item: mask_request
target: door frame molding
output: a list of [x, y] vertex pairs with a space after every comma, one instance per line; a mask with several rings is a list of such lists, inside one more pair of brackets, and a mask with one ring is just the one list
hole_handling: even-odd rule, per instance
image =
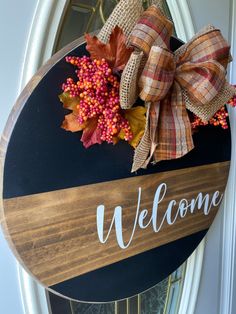
[[22, 73], [21, 78], [21, 91], [27, 83], [36, 72], [42, 64], [48, 60], [51, 56], [54, 50], [54, 46], [58, 37], [58, 34], [67, 8], [69, 4], [70, 0], [38, 0], [35, 12], [33, 18], [26, 47], [25, 53]]
[[197, 300], [201, 277], [203, 261], [204, 259], [205, 239], [204, 239], [192, 255], [187, 261], [186, 271], [184, 281], [183, 289], [181, 298], [179, 308], [178, 314], [194, 314]]
[[[22, 74], [21, 79], [21, 90], [42, 64], [52, 56], [53, 51], [64, 15], [69, 4], [69, 0], [47, 0], [49, 1], [39, 0], [37, 6], [33, 19], [26, 49]], [[183, 290], [180, 302], [179, 314], [185, 314], [183, 313], [193, 314], [195, 309], [201, 275], [205, 244], [204, 239], [196, 250], [187, 261], [186, 272], [184, 281]], [[21, 289], [22, 301], [24, 305], [25, 314], [51, 314], [50, 305], [47, 299], [47, 294], [43, 286], [35, 282], [33, 278], [25, 272], [25, 271], [18, 263], [18, 268], [19, 280]], [[184, 41], [189, 40], [194, 34], [194, 28], [188, 4], [186, 0], [167, 0], [169, 7], [175, 26], [178, 37]]]
[[179, 38], [185, 42], [192, 38], [192, 37], [195, 33], [194, 27], [189, 7], [187, 0], [167, 0], [168, 5], [170, 10], [173, 21], [175, 26], [176, 32]]
[[[222, 242], [221, 275], [220, 300], [219, 308], [221, 314], [229, 314], [233, 313], [234, 305], [234, 298], [233, 298], [235, 291], [236, 261], [236, 211], [235, 213], [236, 205], [236, 144], [235, 146], [236, 138], [236, 112], [235, 108], [229, 108], [231, 130], [232, 142], [232, 153], [230, 174], [226, 191], [224, 201], [224, 205], [222, 227]], [[234, 0], [231, 0], [231, 35], [230, 33], [232, 55], [236, 56], [236, 4]], [[231, 83], [236, 82], [236, 59], [231, 64], [229, 76]]]
[[[22, 90], [41, 65], [49, 59], [53, 52], [55, 43], [67, 8], [69, 4], [69, 0], [38, 0], [35, 12], [32, 21], [31, 27], [27, 41], [24, 59], [20, 81], [20, 90]], [[17, 261], [18, 275], [22, 302], [25, 314], [52, 314], [47, 292], [43, 286], [35, 281], [35, 279], [27, 273], [21, 265]]]

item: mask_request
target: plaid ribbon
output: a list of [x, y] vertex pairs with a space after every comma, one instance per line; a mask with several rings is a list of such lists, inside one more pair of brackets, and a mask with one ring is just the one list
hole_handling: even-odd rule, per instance
[[196, 106], [208, 104], [215, 99], [226, 85], [226, 68], [231, 59], [229, 46], [219, 30], [211, 27], [195, 36], [189, 43], [185, 44], [180, 53], [172, 53], [169, 49], [170, 39], [173, 27], [170, 21], [165, 18], [157, 7], [151, 6], [139, 20], [130, 37], [130, 43], [138, 49], [148, 55], [148, 59], [144, 69], [139, 80], [140, 98], [147, 103], [148, 109], [146, 130], [142, 139], [135, 152], [132, 171], [137, 171], [140, 167], [145, 168], [153, 156], [155, 162], [162, 160], [168, 160], [182, 157], [194, 148], [190, 120], [186, 109], [185, 96], [186, 91], [192, 102]]
[[173, 31], [173, 25], [161, 12], [154, 4], [145, 11], [131, 33], [130, 41], [132, 45], [142, 51], [147, 55], [149, 54], [150, 50], [154, 43], [158, 46], [165, 48], [169, 48], [170, 39], [170, 35]]

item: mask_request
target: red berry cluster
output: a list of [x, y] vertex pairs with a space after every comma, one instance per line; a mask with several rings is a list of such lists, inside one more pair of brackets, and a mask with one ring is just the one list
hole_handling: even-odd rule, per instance
[[81, 125], [89, 119], [94, 118], [98, 118], [98, 127], [101, 131], [101, 140], [109, 143], [113, 143], [113, 138], [119, 134], [121, 130], [124, 132], [124, 137], [126, 141], [130, 141], [133, 136], [128, 120], [124, 116], [123, 112], [120, 106], [119, 97], [119, 89], [120, 85], [118, 77], [112, 74], [112, 71], [105, 59], [97, 60], [93, 60], [88, 56], [79, 57], [70, 56], [65, 58], [67, 62], [77, 67], [76, 73], [78, 78], [77, 82], [70, 78], [62, 85], [62, 89], [70, 95], [70, 97], [80, 97], [80, 102], [78, 106], [78, 120]]
[[224, 106], [221, 109], [217, 111], [213, 117], [207, 122], [202, 121], [199, 117], [195, 116], [193, 122], [190, 124], [192, 124], [192, 128], [195, 129], [200, 126], [212, 125], [215, 126], [220, 126], [224, 129], [228, 129], [228, 125], [227, 120], [228, 114]]
[[232, 107], [236, 107], [236, 93], [233, 98], [231, 98], [228, 102], [228, 104], [232, 106]]

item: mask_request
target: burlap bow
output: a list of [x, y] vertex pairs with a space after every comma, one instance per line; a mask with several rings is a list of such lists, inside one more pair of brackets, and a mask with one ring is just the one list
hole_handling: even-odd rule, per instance
[[[226, 68], [231, 59], [229, 46], [219, 30], [209, 26], [195, 36], [191, 41], [180, 48], [174, 53], [169, 50], [169, 45], [173, 27], [172, 23], [166, 18], [156, 6], [152, 6], [145, 11], [131, 33], [130, 44], [136, 48], [135, 54], [146, 56], [147, 61], [140, 77], [137, 70], [132, 82], [138, 81], [139, 97], [146, 102], [148, 108], [147, 115], [147, 123], [145, 133], [139, 145], [135, 151], [134, 160], [132, 171], [146, 167], [152, 158], [156, 161], [174, 159], [182, 157], [194, 148], [190, 121], [187, 109], [191, 110], [203, 120], [208, 121], [214, 114], [236, 91], [226, 82]], [[130, 71], [131, 66], [127, 63], [127, 69], [124, 70], [124, 75]], [[128, 108], [130, 103], [123, 106]]]
[[152, 158], [155, 162], [162, 160], [168, 160], [182, 157], [194, 148], [191, 126], [187, 109], [194, 113], [203, 120], [208, 121], [222, 105], [235, 94], [235, 89], [229, 85], [225, 78], [227, 65], [231, 61], [230, 48], [220, 31], [212, 26], [208, 26], [196, 35], [186, 44], [177, 49], [174, 53], [170, 51], [170, 40], [173, 29], [173, 24], [164, 15], [161, 4], [161, 0], [152, 1], [153, 5], [143, 12], [142, 5], [142, 0], [121, 0], [116, 7], [99, 34], [99, 39], [106, 43], [113, 28], [118, 25], [123, 29], [128, 39], [128, 44], [135, 48], [122, 74], [120, 92], [120, 103], [122, 108], [126, 109], [133, 106], [138, 96], [144, 101], [147, 108], [147, 116], [146, 127], [144, 135], [135, 151], [132, 172], [142, 168], [146, 168]]

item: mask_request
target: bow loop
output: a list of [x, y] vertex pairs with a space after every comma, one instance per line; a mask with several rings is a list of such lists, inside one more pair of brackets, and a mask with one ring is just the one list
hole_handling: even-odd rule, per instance
[[223, 37], [220, 31], [211, 26], [210, 26], [191, 39], [190, 43], [185, 44], [180, 50], [184, 52], [178, 55], [178, 50], [176, 53], [177, 67], [175, 79], [185, 91], [187, 91], [189, 96], [193, 103], [205, 105], [210, 103], [220, 92], [226, 83], [226, 70], [228, 63], [230, 60], [230, 47], [226, 40]]
[[153, 46], [151, 49], [148, 60], [139, 81], [139, 86], [141, 89], [140, 98], [148, 103], [149, 101], [154, 102], [159, 101], [165, 98], [171, 87], [172, 86], [175, 74], [176, 64], [173, 53], [167, 50], [157, 46]]
[[226, 67], [230, 59], [229, 46], [218, 29], [211, 28], [207, 31], [199, 34], [181, 48], [182, 53], [178, 54], [178, 50], [175, 56], [170, 51], [159, 46], [154, 45], [150, 50], [147, 62], [145, 66], [139, 81], [140, 94], [140, 98], [145, 101], [157, 101], [161, 100], [166, 96], [174, 81], [178, 82], [182, 89], [188, 92], [188, 94], [193, 103], [205, 105], [208, 104], [217, 96], [224, 86], [226, 81]]
[[165, 48], [169, 48], [170, 38], [172, 34], [173, 30], [173, 23], [166, 18], [162, 13], [159, 8], [154, 5], [152, 5], [144, 12], [140, 19], [137, 23], [132, 32], [130, 38], [130, 44], [139, 50], [143, 51], [145, 55], [148, 55], [153, 45], [157, 45], [157, 46]]
[[203, 62], [211, 60], [214, 60], [218, 62], [226, 69], [229, 63], [232, 59], [230, 53], [230, 46], [224, 38], [219, 30], [209, 25], [197, 34], [187, 43], [178, 49], [175, 53], [177, 57], [177, 64], [179, 65], [188, 62]]
[[211, 102], [218, 94], [221, 90], [225, 84], [226, 80], [225, 78], [226, 72], [225, 68], [218, 62], [214, 60], [202, 62], [187, 62], [177, 67], [175, 75], [175, 80], [179, 83], [182, 88], [187, 91], [189, 96], [194, 103], [205, 105]]

